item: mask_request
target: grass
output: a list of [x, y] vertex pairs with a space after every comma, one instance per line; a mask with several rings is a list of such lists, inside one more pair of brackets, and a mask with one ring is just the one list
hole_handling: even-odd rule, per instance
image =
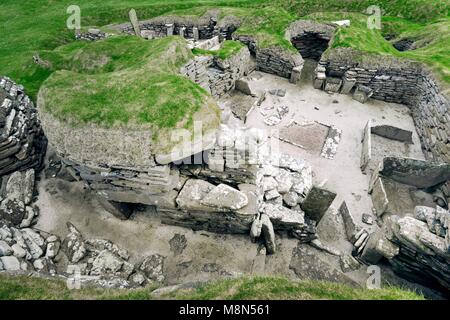
[[[438, 77], [445, 84], [450, 83], [450, 18], [444, 18], [428, 24], [423, 24], [395, 17], [382, 17], [382, 30], [372, 29], [368, 29], [366, 24], [367, 18], [365, 15], [354, 13], [315, 13], [307, 16], [307, 18], [319, 21], [329, 22], [344, 19], [348, 19], [352, 21], [350, 27], [338, 29], [331, 45], [331, 49], [336, 48], [351, 48], [358, 51], [375, 55], [375, 59], [379, 59], [379, 55], [386, 55], [398, 58], [418, 61], [426, 64]], [[415, 50], [400, 52], [393, 47], [392, 42], [396, 41], [405, 38], [413, 39], [419, 44], [419, 48]], [[396, 36], [393, 40], [388, 41], [383, 37], [388, 34]]]
[[[206, 284], [195, 289], [178, 290], [157, 298], [169, 299], [211, 300], [215, 299], [234, 300], [250, 300], [254, 299], [265, 300], [316, 300], [320, 299], [335, 300], [425, 300], [421, 294], [395, 287], [389, 287], [373, 290], [352, 287], [341, 284], [317, 281], [294, 281], [280, 277], [249, 277], [220, 280]], [[143, 300], [157, 299], [152, 293], [154, 286], [130, 290], [114, 289], [84, 288], [80, 290], [69, 290], [64, 281], [55, 279], [47, 279], [25, 276], [19, 276], [9, 277], [5, 275], [0, 275], [0, 300], [24, 299], [41, 300], [70, 300], [77, 299], [90, 300], [94, 299]]]
[[229, 40], [227, 40], [222, 43], [220, 49], [216, 50], [207, 50], [203, 49], [195, 48], [192, 50], [193, 54], [198, 55], [213, 55], [218, 57], [219, 59], [224, 60], [236, 53], [240, 51], [244, 46], [245, 45], [238, 41]]
[[[62, 119], [78, 124], [93, 122], [109, 127], [126, 124], [146, 125], [152, 123], [159, 127], [173, 127], [184, 115], [194, 113], [204, 93], [199, 87], [175, 75], [174, 64], [166, 64], [163, 55], [159, 55], [163, 63], [161, 67], [138, 57], [152, 51], [145, 43], [131, 43], [128, 51], [126, 40], [106, 41], [99, 45], [71, 44], [74, 40], [73, 31], [66, 29], [65, 22], [68, 17], [66, 10], [72, 1], [32, 0], [23, 1], [3, 0], [0, 7], [0, 75], [5, 75], [24, 85], [29, 95], [35, 100], [41, 86], [45, 81], [47, 107]], [[140, 19], [148, 19], [160, 15], [174, 13], [199, 16], [212, 7], [220, 7], [220, 18], [230, 15], [239, 17], [242, 23], [236, 34], [255, 36], [260, 47], [275, 46], [294, 51], [292, 44], [284, 38], [284, 31], [291, 22], [302, 17], [326, 21], [349, 18], [353, 21], [351, 27], [339, 29], [332, 45], [333, 48], [349, 47], [369, 54], [390, 56], [423, 62], [434, 71], [446, 86], [450, 83], [450, 64], [448, 0], [345, 0], [164, 0], [79, 0], [82, 26], [101, 26], [128, 21], [128, 9], [135, 8]], [[389, 32], [397, 34], [397, 39], [408, 37], [417, 39], [422, 46], [415, 51], [399, 52], [382, 36]], [[366, 17], [364, 13], [369, 5], [380, 5], [383, 13], [383, 30], [368, 30], [365, 25]], [[206, 52], [224, 58], [239, 48], [237, 44], [230, 42], [217, 52]], [[48, 69], [35, 64], [32, 57], [37, 52], [52, 63]], [[184, 126], [188, 125], [193, 119], [185, 119]], [[84, 52], [79, 58], [77, 52]], [[67, 89], [71, 85], [73, 90]]]
[[185, 119], [185, 126], [192, 121], [192, 117], [208, 100], [206, 91], [199, 86], [178, 73], [179, 68], [193, 56], [186, 47], [185, 41], [178, 37], [171, 37], [149, 41], [137, 37], [119, 36], [92, 43], [79, 41], [60, 47], [52, 51], [44, 51], [39, 56], [53, 73], [43, 84], [40, 94], [45, 110], [61, 120], [76, 126], [88, 123], [95, 123], [104, 127], [111, 127], [124, 125], [133, 126], [155, 126], [159, 128], [172, 128]]

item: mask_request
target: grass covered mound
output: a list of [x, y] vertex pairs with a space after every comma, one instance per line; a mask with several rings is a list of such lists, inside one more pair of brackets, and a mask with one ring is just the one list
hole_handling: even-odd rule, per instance
[[[334, 48], [351, 48], [361, 52], [372, 54], [375, 59], [383, 59], [378, 56], [388, 55], [394, 57], [408, 59], [422, 62], [431, 68], [444, 84], [450, 83], [450, 19], [445, 18], [426, 24], [414, 22], [400, 18], [392, 17], [382, 17], [382, 29], [380, 30], [367, 28], [367, 16], [356, 13], [314, 13], [304, 18], [322, 22], [329, 22], [346, 19], [351, 20], [351, 26], [344, 28], [339, 28], [336, 33], [331, 45], [331, 50]], [[414, 41], [417, 47], [415, 50], [405, 51], [399, 51], [393, 46], [393, 42], [397, 41], [402, 39], [410, 39]], [[384, 37], [389, 35], [394, 38], [388, 41]]]
[[316, 300], [320, 299], [335, 300], [423, 300], [423, 295], [407, 290], [389, 286], [381, 289], [371, 290], [360, 288], [355, 288], [342, 284], [318, 281], [294, 281], [280, 277], [262, 277], [227, 279], [211, 282], [194, 289], [179, 289], [162, 296], [153, 295], [154, 286], [130, 290], [114, 289], [84, 288], [80, 290], [69, 290], [65, 282], [61, 280], [22, 276], [14, 276], [0, 275], [0, 300], [10, 300], [29, 299], [38, 300], [109, 299], [134, 300], [169, 299], [187, 299], [204, 300], [221, 299], [228, 300], [241, 299], [248, 300], [252, 299], [265, 300]]
[[220, 49], [216, 50], [209, 50], [197, 48], [192, 49], [193, 54], [198, 55], [212, 55], [218, 57], [218, 58], [223, 60], [239, 52], [245, 45], [239, 41], [227, 40], [221, 44], [221, 45]]
[[57, 118], [74, 126], [93, 123], [105, 128], [125, 126], [130, 127], [172, 128], [180, 125], [186, 128], [192, 124], [192, 115], [206, 105], [211, 108], [210, 112], [216, 112], [205, 90], [185, 77], [178, 74], [179, 68], [191, 58], [192, 54], [186, 46], [185, 41], [178, 37], [171, 37], [149, 41], [137, 37], [121, 36], [94, 42], [77, 41], [50, 51], [39, 53], [46, 66], [54, 72], [42, 85], [39, 96], [39, 107]]

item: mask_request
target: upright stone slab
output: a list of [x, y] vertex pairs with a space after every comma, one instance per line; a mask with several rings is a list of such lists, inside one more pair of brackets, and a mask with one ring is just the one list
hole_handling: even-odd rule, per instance
[[185, 36], [185, 32], [186, 28], [184, 27], [180, 27], [179, 31], [179, 35], [184, 38]]
[[291, 83], [295, 84], [299, 83], [299, 82], [301, 78], [301, 74], [303, 67], [303, 65], [293, 67], [291, 75], [290, 80]]
[[374, 185], [372, 192], [372, 199], [373, 205], [376, 211], [377, 216], [380, 217], [387, 211], [389, 203], [382, 179], [378, 178]]
[[353, 95], [353, 99], [361, 103], [365, 103], [373, 94], [373, 90], [370, 88], [366, 86], [360, 85], [358, 85]]
[[371, 159], [371, 120], [368, 120], [368, 121], [364, 129], [362, 137], [362, 147], [361, 154], [360, 167], [363, 172], [365, 171]]
[[342, 217], [343, 218], [344, 226], [346, 232], [347, 238], [350, 242], [354, 243], [356, 234], [359, 230], [359, 229], [352, 216], [347, 206], [345, 201], [344, 200], [338, 210]]
[[345, 73], [343, 80], [341, 91], [342, 94], [349, 94], [356, 83], [356, 77], [355, 79], [356, 74], [355, 72], [349, 71]]
[[136, 36], [141, 36], [140, 27], [139, 28], [139, 23], [135, 9], [131, 9], [129, 12], [129, 18]]
[[330, 191], [317, 187], [313, 186], [311, 190], [304, 201], [301, 205], [302, 210], [304, 210], [306, 215], [311, 219], [316, 221], [317, 223], [319, 222], [334, 200], [336, 196], [336, 194]]
[[199, 31], [197, 27], [193, 27], [193, 37], [195, 41], [198, 41], [199, 39]]
[[168, 24], [164, 25], [166, 26], [166, 35], [168, 36], [172, 36], [174, 33], [174, 28], [173, 24]]
[[335, 93], [339, 92], [342, 84], [342, 80], [338, 78], [332, 77], [327, 77], [326, 80], [325, 84], [325, 88], [324, 90], [328, 92], [335, 92]]

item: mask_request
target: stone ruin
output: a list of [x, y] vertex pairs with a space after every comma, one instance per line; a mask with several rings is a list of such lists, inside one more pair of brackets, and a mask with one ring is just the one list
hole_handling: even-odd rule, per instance
[[[370, 177], [368, 192], [372, 198], [375, 219], [370, 213], [362, 216], [365, 228], [358, 223], [344, 200], [339, 207], [347, 238], [353, 248], [353, 257], [341, 256], [341, 264], [346, 272], [361, 264], [377, 264], [386, 259], [397, 274], [420, 283], [450, 290], [450, 246], [449, 233], [450, 165], [448, 99], [430, 73], [420, 64], [393, 58], [355, 60], [351, 49], [326, 50], [339, 24], [322, 24], [303, 20], [292, 23], [284, 35], [299, 52], [287, 52], [277, 48], [260, 48], [252, 36], [233, 34], [240, 24], [239, 18], [227, 17], [219, 21], [217, 13], [211, 11], [201, 18], [161, 17], [139, 22], [135, 14], [130, 16], [132, 22], [114, 27], [121, 32], [150, 39], [174, 35], [179, 35], [187, 39], [191, 47], [215, 48], [225, 39], [239, 40], [247, 46], [225, 60], [206, 55], [196, 57], [181, 68], [179, 72], [197, 83], [218, 100], [234, 89], [255, 98], [255, 105], [260, 105], [267, 96], [284, 96], [285, 92], [254, 92], [248, 82], [249, 75], [254, 69], [288, 79], [294, 85], [300, 81], [305, 58], [318, 61], [312, 80], [313, 87], [327, 92], [350, 95], [358, 102], [365, 103], [371, 99], [404, 104], [410, 108], [427, 161], [387, 155], [379, 164], [372, 155], [374, 135], [408, 144], [412, 144], [412, 131], [386, 125], [374, 125], [368, 121], [361, 138], [361, 170]], [[128, 219], [137, 206], [151, 206], [165, 224], [219, 233], [248, 234], [253, 241], [261, 240], [269, 254], [277, 252], [275, 234], [285, 234], [334, 255], [339, 254], [323, 245], [317, 237], [317, 226], [338, 195], [313, 181], [312, 167], [303, 160], [272, 150], [272, 138], [256, 128], [249, 128], [224, 109], [221, 126], [186, 154], [155, 155], [148, 149], [139, 147], [145, 161], [141, 161], [118, 154], [114, 161], [106, 162], [94, 150], [106, 135], [114, 137], [109, 140], [119, 141], [123, 133], [105, 131], [82, 142], [92, 146], [92, 151], [84, 154], [58, 135], [49, 118], [42, 122], [61, 160], [56, 173], [83, 182], [87, 188], [96, 194], [103, 207], [120, 219]], [[96, 282], [106, 286], [126, 286], [165, 281], [163, 273], [164, 257], [154, 254], [133, 266], [126, 251], [103, 239], [84, 239], [75, 226], [68, 224], [69, 236], [63, 241], [52, 235], [41, 234], [30, 227], [39, 213], [33, 205], [34, 171], [41, 164], [45, 143], [32, 103], [23, 93], [23, 88], [2, 77], [0, 93], [4, 115], [3, 127], [8, 134], [4, 138], [2, 175], [21, 170], [3, 179], [0, 219], [8, 221], [0, 230], [0, 269], [17, 269], [54, 270], [53, 260], [61, 246], [70, 261], [82, 267], [84, 274], [103, 275]], [[325, 159], [333, 161], [343, 130], [315, 122], [314, 127], [321, 132], [326, 132], [319, 154]], [[301, 145], [302, 126], [293, 121], [281, 131], [280, 141]], [[138, 133], [132, 133], [119, 148], [126, 154], [126, 145], [143, 146], [150, 142]], [[109, 35], [97, 29], [77, 34], [77, 39], [94, 41]]]

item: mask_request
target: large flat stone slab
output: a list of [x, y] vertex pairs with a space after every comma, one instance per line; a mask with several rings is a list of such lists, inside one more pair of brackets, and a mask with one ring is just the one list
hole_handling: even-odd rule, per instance
[[303, 203], [300, 205], [310, 219], [314, 220], [317, 222], [319, 222], [334, 200], [336, 196], [336, 194], [328, 190], [313, 186]]
[[399, 182], [420, 188], [428, 188], [446, 181], [450, 179], [450, 164], [446, 163], [439, 163], [409, 158], [386, 157], [383, 161], [383, 167], [380, 173], [384, 176]]

